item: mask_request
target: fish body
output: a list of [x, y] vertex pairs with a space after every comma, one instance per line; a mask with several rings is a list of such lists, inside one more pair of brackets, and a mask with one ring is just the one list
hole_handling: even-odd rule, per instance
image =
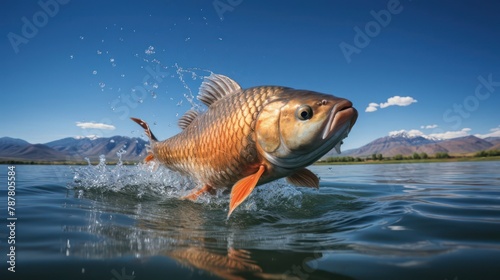
[[146, 159], [150, 160], [154, 159], [170, 169], [195, 178], [205, 186], [185, 198], [195, 199], [201, 193], [219, 188], [232, 189], [229, 214], [249, 195], [255, 186], [286, 177], [291, 184], [309, 187], [319, 187], [319, 179], [310, 171], [305, 168], [335, 147], [339, 150], [341, 142], [347, 135], [357, 119], [357, 112], [350, 101], [330, 95], [309, 91], [277, 86], [264, 86], [242, 89], [234, 80], [222, 75], [212, 74], [203, 81], [198, 99], [209, 107], [203, 114], [190, 109], [179, 121], [179, 125], [183, 130], [178, 134], [163, 141], [158, 141], [143, 120], [131, 118], [144, 128], [151, 141], [149, 154]]

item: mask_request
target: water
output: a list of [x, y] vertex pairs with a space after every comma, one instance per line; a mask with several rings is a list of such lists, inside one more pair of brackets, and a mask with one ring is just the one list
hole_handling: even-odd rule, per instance
[[205, 196], [195, 203], [178, 199], [197, 184], [163, 168], [153, 172], [146, 166], [107, 166], [103, 163], [97, 166], [16, 166], [16, 273], [7, 271], [8, 238], [6, 197], [7, 165], [0, 166], [1, 198], [0, 219], [4, 225], [0, 227], [1, 279], [260, 279], [500, 279], [500, 162], [464, 162], [460, 163], [427, 163], [423, 164], [316, 166], [310, 168], [321, 177], [319, 190], [292, 187], [281, 181], [261, 186], [227, 220], [228, 194], [220, 193], [213, 197]]

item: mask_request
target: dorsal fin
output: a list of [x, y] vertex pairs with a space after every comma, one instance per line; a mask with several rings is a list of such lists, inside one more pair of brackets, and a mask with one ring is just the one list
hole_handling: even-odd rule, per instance
[[226, 76], [212, 73], [210, 76], [206, 77], [200, 87], [199, 92], [197, 99], [204, 103], [205, 105], [210, 106], [211, 104], [227, 95], [237, 92], [241, 90], [241, 86], [233, 80]]
[[198, 116], [198, 112], [192, 109], [189, 109], [178, 121], [178, 126], [182, 129], [184, 129], [189, 126], [194, 119]]

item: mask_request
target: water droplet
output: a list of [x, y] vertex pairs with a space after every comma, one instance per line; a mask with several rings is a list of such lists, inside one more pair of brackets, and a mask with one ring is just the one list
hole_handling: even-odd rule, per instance
[[99, 82], [99, 86], [102, 88], [106, 87], [105, 86], [105, 83], [103, 82]]
[[97, 73], [96, 69], [95, 71], [94, 69], [92, 72], [93, 75], [96, 75]]
[[144, 102], [142, 98], [137, 101], [142, 104]]
[[154, 54], [155, 52], [154, 47], [152, 46], [150, 46], [145, 50], [145, 54], [150, 55]]
[[222, 38], [221, 37], [217, 38], [221, 41], [222, 41]]
[[156, 89], [160, 86], [156, 83], [155, 83], [151, 86], [155, 89]]
[[70, 59], [73, 59], [75, 57], [72, 55], [70, 55]]
[[102, 51], [98, 50], [97, 49], [97, 54], [100, 55], [102, 54]]
[[188, 37], [184, 40], [187, 41], [191, 40], [190, 39], [190, 37]]
[[157, 98], [157, 94], [153, 91], [151, 93], [152, 98], [155, 99]]
[[110, 62], [112, 63], [116, 61], [115, 60], [114, 58], [110, 58]]
[[84, 39], [84, 36], [82, 36], [78, 37], [82, 40]]
[[119, 75], [123, 78], [125, 77], [125, 74], [123, 74]]

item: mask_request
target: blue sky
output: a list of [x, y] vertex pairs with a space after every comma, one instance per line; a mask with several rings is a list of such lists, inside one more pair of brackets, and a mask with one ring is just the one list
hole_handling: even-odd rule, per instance
[[9, 0], [3, 2], [0, 14], [2, 40], [0, 44], [1, 62], [0, 87], [1, 103], [0, 135], [24, 139], [32, 143], [44, 143], [65, 137], [92, 135], [103, 136], [121, 135], [140, 136], [143, 132], [128, 117], [139, 117], [149, 122], [157, 138], [166, 138], [178, 133], [177, 119], [192, 106], [191, 97], [196, 95], [203, 76], [213, 72], [227, 75], [241, 84], [243, 88], [261, 85], [281, 85], [324, 92], [351, 99], [360, 114], [357, 123], [342, 148], [355, 148], [395, 131], [405, 130], [411, 133], [446, 138], [467, 135], [500, 135], [500, 120], [498, 110], [500, 102], [500, 4], [493, 1], [435, 1], [261, 1], [239, 0], [191, 1], [90, 1], [63, 0], [19, 1]]

